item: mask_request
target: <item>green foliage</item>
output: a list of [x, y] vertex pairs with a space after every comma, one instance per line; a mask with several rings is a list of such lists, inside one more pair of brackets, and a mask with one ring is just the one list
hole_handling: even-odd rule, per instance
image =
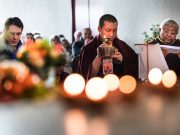
[[151, 28], [150, 27], [151, 34], [149, 34], [146, 32], [141, 33], [144, 35], [144, 42], [146, 42], [155, 38], [158, 36], [160, 31], [159, 30], [160, 25], [158, 24], [153, 24]]

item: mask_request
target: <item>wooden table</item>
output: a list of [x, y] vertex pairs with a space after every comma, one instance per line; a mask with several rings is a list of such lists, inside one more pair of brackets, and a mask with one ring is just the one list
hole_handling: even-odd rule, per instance
[[117, 91], [113, 94], [111, 94], [106, 102], [102, 103], [93, 103], [83, 99], [75, 100], [71, 100], [63, 98], [62, 99], [40, 102], [31, 102], [19, 101], [11, 103], [0, 103], [0, 135], [163, 135], [180, 135], [180, 93], [178, 89], [180, 90], [180, 85], [170, 90], [165, 89], [162, 87], [157, 86], [157, 87], [146, 84], [140, 84], [137, 89], [133, 94], [129, 95], [125, 95]]

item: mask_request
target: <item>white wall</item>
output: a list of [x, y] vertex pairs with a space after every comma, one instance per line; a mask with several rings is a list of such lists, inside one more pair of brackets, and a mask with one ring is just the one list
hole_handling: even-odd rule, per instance
[[[118, 36], [132, 46], [136, 43], [142, 43], [145, 37], [141, 34], [145, 31], [148, 31], [152, 24], [160, 23], [163, 19], [167, 18], [171, 18], [176, 20], [180, 25], [180, 0], [118, 0], [90, 0], [90, 16], [88, 17], [88, 5], [88, 0], [76, 0], [77, 7], [76, 8], [76, 23], [77, 29], [81, 29], [90, 26], [96, 36], [97, 32], [98, 21], [101, 15], [108, 13], [112, 14], [118, 19], [119, 23]], [[19, 16], [22, 20], [25, 26], [24, 32], [37, 31], [41, 32], [45, 37], [49, 37], [53, 34], [64, 34], [67, 39], [71, 42], [72, 33], [71, 32], [72, 28], [71, 11], [71, 0], [0, 0], [0, 30], [2, 30], [4, 20], [10, 16]], [[90, 25], [88, 19], [88, 18], [90, 19]]]
[[0, 31], [2, 31], [4, 22], [8, 17], [12, 17], [17, 16], [23, 21], [25, 27], [24, 28], [24, 33], [29, 32], [35, 32], [35, 31], [39, 32], [44, 36], [47, 38], [51, 37], [54, 34], [64, 34], [65, 37], [71, 42], [72, 35], [72, 31], [71, 4], [71, 0], [0, 0]]
[[[119, 23], [118, 36], [125, 41], [130, 45], [133, 47], [135, 43], [141, 43], [144, 41], [144, 37], [142, 33], [145, 31], [150, 32], [150, 28], [152, 24], [157, 24], [161, 23], [162, 20], [166, 18], [170, 18], [175, 19], [180, 25], [180, 0], [127, 0], [90, 0], [90, 26], [94, 33], [95, 34], [99, 33], [97, 31], [98, 21], [101, 15], [108, 13], [112, 14], [118, 19]], [[83, 25], [84, 26], [89, 26], [85, 24], [77, 24], [77, 28], [81, 29]], [[82, 1], [85, 1], [83, 0], [77, 0], [77, 4], [81, 5], [82, 7]], [[84, 4], [88, 4], [86, 3], [84, 2]], [[83, 16], [80, 17], [82, 18], [84, 17]], [[86, 19], [86, 17], [85, 16], [84, 19]], [[179, 39], [179, 34], [178, 37]]]

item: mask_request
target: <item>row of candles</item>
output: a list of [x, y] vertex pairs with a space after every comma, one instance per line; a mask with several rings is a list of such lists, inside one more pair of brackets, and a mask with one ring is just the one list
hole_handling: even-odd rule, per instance
[[[104, 78], [96, 77], [92, 78], [86, 82], [85, 81], [83, 77], [79, 74], [71, 74], [65, 79], [64, 84], [64, 91], [69, 95], [72, 97], [75, 96], [77, 96], [85, 92], [87, 98], [93, 101], [98, 101], [103, 99], [107, 96], [110, 91], [121, 90], [119, 91], [125, 94], [129, 94], [135, 91], [137, 86], [137, 80], [133, 77], [129, 75], [126, 75], [119, 78], [119, 77], [114, 74], [107, 74]], [[157, 68], [152, 68], [154, 69], [151, 69], [148, 75], [148, 80], [151, 84], [156, 85], [162, 83], [165, 88], [173, 88], [177, 81], [177, 77], [174, 71], [170, 70], [167, 71], [163, 73], [162, 72], [161, 70]]]

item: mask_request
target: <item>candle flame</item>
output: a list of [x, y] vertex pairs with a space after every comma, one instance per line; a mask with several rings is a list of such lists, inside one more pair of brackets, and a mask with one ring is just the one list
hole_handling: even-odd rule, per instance
[[161, 82], [162, 76], [162, 71], [161, 70], [157, 68], [152, 68], [154, 69], [151, 69], [148, 75], [149, 80], [152, 84], [157, 85]]
[[64, 88], [67, 94], [69, 94], [73, 96], [75, 96], [81, 94], [83, 92], [85, 85], [85, 81], [83, 77], [81, 75], [77, 74], [72, 74], [68, 76], [65, 80], [64, 84]]
[[177, 77], [175, 72], [173, 70], [169, 70], [165, 72], [162, 77], [162, 81], [163, 85], [167, 88], [171, 88], [175, 85], [177, 81]]

